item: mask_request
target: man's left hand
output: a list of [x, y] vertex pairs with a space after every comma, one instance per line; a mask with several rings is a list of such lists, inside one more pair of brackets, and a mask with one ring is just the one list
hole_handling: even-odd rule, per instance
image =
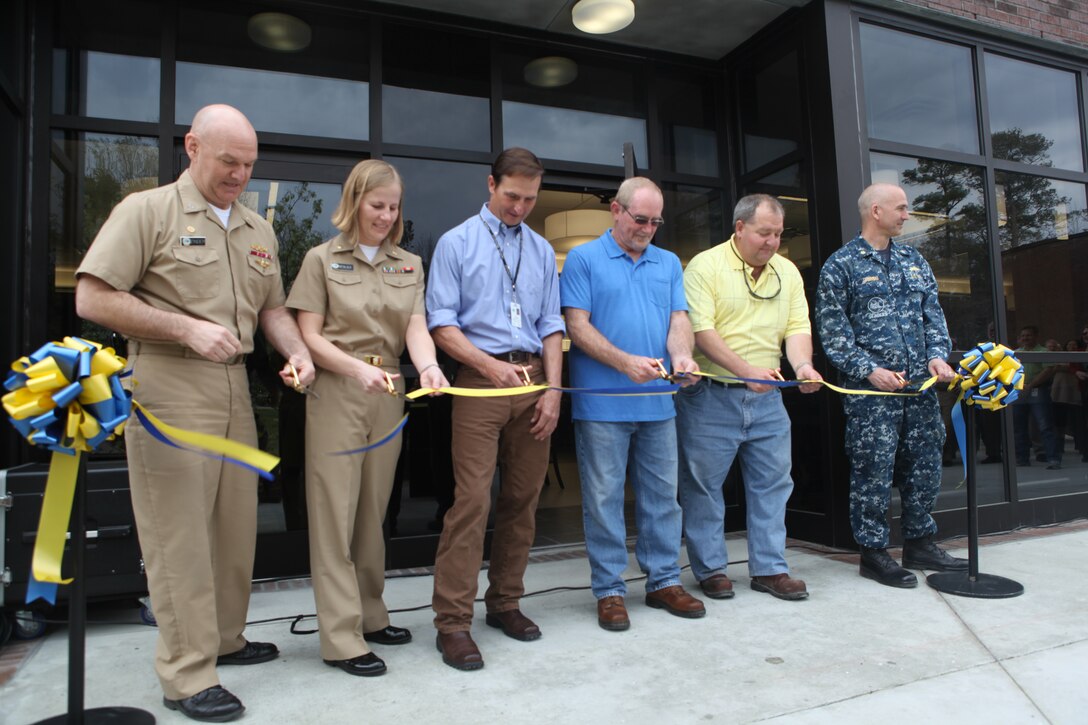
[[[822, 381], [823, 379], [819, 372], [809, 363], [795, 370], [798, 380], [805, 380]], [[799, 389], [801, 393], [814, 393], [822, 387], [819, 383], [814, 382], [799, 384]]]
[[700, 378], [693, 374], [699, 371], [698, 365], [691, 357], [680, 357], [673, 360], [673, 373], [674, 379], [682, 387], [687, 387], [696, 384]]
[[550, 436], [557, 426], [560, 408], [561, 392], [556, 390], [547, 390], [539, 397], [531, 423], [530, 432], [536, 440], [544, 441]]
[[291, 369], [293, 365], [298, 377], [298, 384], [303, 387], [307, 387], [314, 381], [315, 375], [315, 369], [312, 360], [308, 354], [295, 353], [291, 357], [279, 372], [281, 378], [286, 386], [294, 389], [296, 384], [296, 379]]
[[937, 376], [938, 382], [945, 383], [952, 381], [956, 374], [954, 370], [943, 360], [939, 358], [934, 358], [928, 362], [928, 368], [931, 374]]

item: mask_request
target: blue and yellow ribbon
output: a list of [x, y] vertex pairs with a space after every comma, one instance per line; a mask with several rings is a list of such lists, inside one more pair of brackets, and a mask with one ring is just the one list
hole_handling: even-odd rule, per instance
[[1017, 400], [1023, 389], [1024, 381], [1024, 368], [1013, 351], [999, 343], [985, 342], [977, 345], [960, 360], [956, 376], [947, 388], [958, 391], [958, 396], [951, 412], [951, 419], [962, 461], [965, 480], [967, 476], [967, 451], [966, 422], [964, 418], [964, 405], [978, 407], [988, 411], [998, 411]]
[[251, 469], [268, 480], [279, 458], [237, 442], [168, 426], [133, 400], [131, 393], [123, 388], [120, 381], [126, 361], [111, 348], [78, 337], [66, 337], [61, 343], [49, 342], [32, 354], [15, 360], [3, 385], [7, 391], [1, 401], [12, 425], [30, 444], [53, 451], [38, 526], [26, 599], [28, 603], [40, 597], [53, 604], [58, 584], [71, 582], [61, 577], [61, 565], [82, 454], [122, 434], [133, 407], [147, 431], [162, 443]]

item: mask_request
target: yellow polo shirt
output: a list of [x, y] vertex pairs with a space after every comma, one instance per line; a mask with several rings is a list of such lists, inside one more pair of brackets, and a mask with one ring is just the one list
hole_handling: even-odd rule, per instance
[[[779, 365], [784, 339], [795, 334], [811, 334], [808, 306], [800, 273], [791, 261], [777, 254], [770, 260], [758, 280], [752, 279], [751, 268], [742, 261], [734, 246], [734, 240], [732, 236], [728, 241], [696, 255], [687, 266], [684, 275], [684, 284], [693, 331], [716, 330], [728, 347], [749, 363], [760, 367], [775, 368]], [[716, 365], [697, 349], [695, 359], [702, 371], [718, 375], [735, 376], [733, 372]], [[769, 299], [758, 299], [749, 294], [749, 285], [755, 294]]]

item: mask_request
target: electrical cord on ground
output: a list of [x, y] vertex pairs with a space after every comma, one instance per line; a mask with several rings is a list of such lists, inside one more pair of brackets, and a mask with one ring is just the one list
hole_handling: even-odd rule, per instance
[[[316, 613], [290, 615], [250, 621], [245, 626], [251, 626], [281, 622], [291, 622], [290, 629], [291, 634], [305, 635], [317, 633], [318, 629], [298, 630], [299, 623], [316, 618]], [[1006, 530], [979, 534], [979, 539], [987, 539], [1012, 534], [1029, 529], [1046, 529], [1057, 528], [1088, 521], [1084, 518], [1071, 521], [1031, 525], [1022, 525]], [[821, 556], [835, 556], [857, 554], [854, 550], [829, 547], [816, 544], [794, 543], [785, 548], [810, 551]], [[588, 591], [592, 587], [588, 585], [569, 585], [552, 587], [523, 594], [521, 598], [529, 598], [562, 592]], [[18, 612], [11, 618], [15, 621], [31, 622], [37, 624], [68, 624], [68, 619], [49, 619], [36, 614], [28, 617], [25, 613]], [[87, 625], [117, 625], [147, 627], [145, 622], [96, 620], [87, 620]], [[431, 603], [388, 610], [390, 614], [396, 614], [414, 612], [431, 608]], [[429, 576], [434, 572], [428, 571], [402, 575], [398, 578]], [[625, 583], [634, 583], [647, 579], [645, 574], [624, 579]], [[961, 540], [967, 538], [966, 533], [942, 539], [942, 542]], [[287, 581], [298, 577], [284, 577], [262, 580], [268, 582]], [[728, 561], [728, 565], [738, 565], [747, 563], [748, 559]], [[689, 564], [681, 567], [681, 571], [691, 569]], [[484, 598], [475, 598], [474, 603], [482, 603]]]

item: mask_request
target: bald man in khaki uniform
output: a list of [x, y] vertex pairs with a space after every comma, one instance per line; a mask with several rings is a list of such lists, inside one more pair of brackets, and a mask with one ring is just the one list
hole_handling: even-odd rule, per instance
[[[267, 221], [235, 201], [248, 182], [257, 156], [257, 136], [245, 116], [229, 106], [210, 106], [197, 113], [184, 144], [192, 164], [175, 183], [126, 197], [112, 212], [77, 270], [77, 310], [80, 316], [120, 332], [129, 339], [129, 362], [140, 403], [172, 425], [256, 445], [257, 439], [244, 362], [259, 322], [268, 340], [294, 367], [304, 385], [313, 380], [313, 363], [284, 301], [275, 236]], [[216, 664], [254, 664], [276, 658], [278, 651], [274, 644], [249, 642], [243, 637], [252, 576], [256, 532], [257, 476], [249, 470], [163, 445], [133, 419], [125, 433], [133, 506], [159, 634], [156, 663], [166, 706], [199, 720], [227, 721], [243, 714], [242, 702], [219, 685]], [[281, 375], [288, 384], [294, 382], [286, 366]]]

